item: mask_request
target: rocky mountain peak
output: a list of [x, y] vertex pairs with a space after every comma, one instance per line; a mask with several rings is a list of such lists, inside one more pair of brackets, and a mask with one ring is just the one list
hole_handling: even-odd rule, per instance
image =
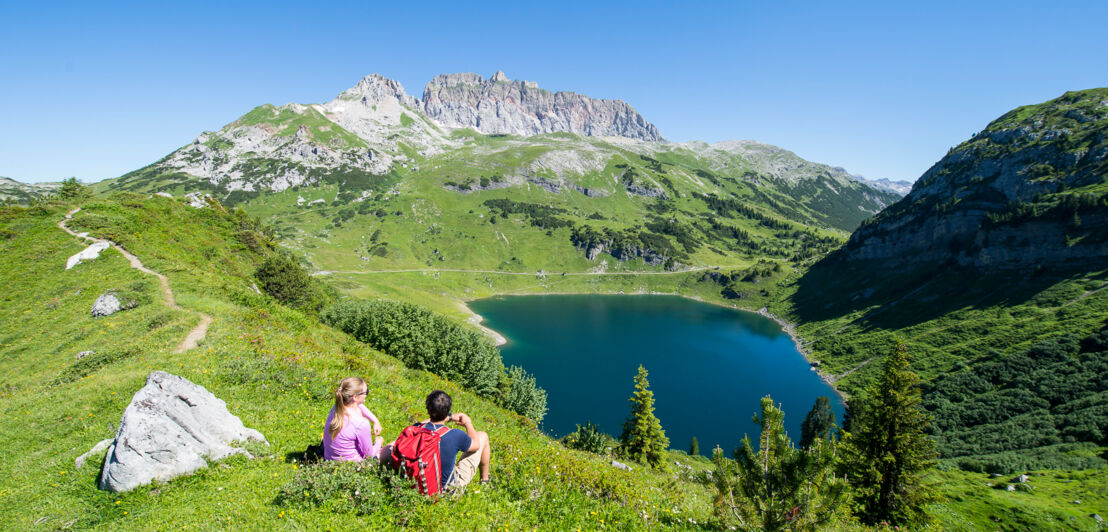
[[626, 103], [619, 100], [601, 100], [570, 92], [553, 93], [539, 88], [536, 82], [510, 80], [502, 71], [497, 71], [489, 80], [473, 73], [461, 73], [438, 75], [426, 86], [421, 104], [423, 112], [432, 119], [450, 128], [473, 128], [485, 134], [507, 134], [525, 136], [555, 132], [569, 132], [592, 136], [618, 136], [647, 141], [664, 141], [657, 128]]
[[353, 87], [345, 91], [338, 96], [337, 100], [361, 100], [363, 104], [372, 105], [388, 99], [393, 98], [406, 105], [414, 107], [418, 105], [416, 99], [406, 93], [401, 83], [375, 73], [364, 77]]

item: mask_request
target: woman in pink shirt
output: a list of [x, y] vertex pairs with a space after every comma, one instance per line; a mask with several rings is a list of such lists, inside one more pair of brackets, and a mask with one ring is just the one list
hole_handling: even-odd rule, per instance
[[342, 381], [335, 393], [335, 404], [326, 421], [323, 438], [324, 460], [362, 461], [367, 458], [378, 459], [384, 439], [379, 436], [383, 429], [375, 415], [364, 404], [367, 393], [367, 386], [361, 378], [349, 377]]

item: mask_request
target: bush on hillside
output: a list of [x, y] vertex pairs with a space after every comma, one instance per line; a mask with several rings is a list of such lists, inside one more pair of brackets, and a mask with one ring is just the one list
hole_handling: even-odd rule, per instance
[[541, 422], [547, 410], [547, 392], [536, 385], [536, 379], [522, 368], [517, 366], [511, 366], [503, 376], [499, 387], [497, 401], [500, 406], [518, 413], [538, 423]]
[[384, 510], [391, 514], [398, 508], [427, 503], [426, 498], [408, 487], [409, 482], [398, 478], [389, 469], [377, 466], [377, 461], [359, 462], [327, 461], [316, 464], [306, 464], [298, 470], [292, 480], [281, 487], [273, 502], [280, 507], [293, 508], [327, 507], [335, 513], [353, 512], [362, 515], [372, 515]]
[[607, 449], [615, 445], [615, 440], [609, 436], [600, 431], [598, 426], [590, 422], [586, 422], [583, 426], [578, 424], [575, 431], [563, 437], [561, 441], [570, 448], [586, 451], [598, 454], [605, 454]]
[[255, 276], [259, 282], [259, 287], [265, 292], [287, 306], [312, 312], [318, 311], [326, 302], [327, 298], [324, 291], [310, 276], [307, 271], [291, 257], [282, 253], [276, 253], [265, 259], [255, 272]]
[[367, 302], [346, 301], [329, 307], [321, 313], [321, 321], [352, 335], [357, 339], [400, 360], [410, 367], [429, 371], [459, 383], [486, 397], [496, 394], [504, 371], [499, 352], [493, 342], [479, 333], [421, 307], [412, 304], [379, 300]]

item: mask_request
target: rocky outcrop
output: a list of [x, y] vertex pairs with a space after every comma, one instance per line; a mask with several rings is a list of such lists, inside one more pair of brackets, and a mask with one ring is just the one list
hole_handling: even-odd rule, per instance
[[590, 136], [617, 136], [646, 141], [660, 141], [664, 140], [654, 125], [647, 121], [627, 103], [619, 100], [599, 100], [571, 92], [552, 92], [540, 89], [535, 82], [510, 80], [500, 71], [487, 80], [474, 73], [449, 74], [437, 76], [426, 86], [421, 104], [423, 112], [429, 117], [450, 128], [473, 128], [485, 134], [505, 134], [525, 136], [556, 132], [570, 132]]
[[1022, 269], [1049, 266], [1072, 268], [1108, 260], [1108, 210], [1104, 197], [1090, 191], [1108, 181], [1108, 88], [1070, 93], [1044, 104], [1020, 108], [1002, 116], [970, 140], [957, 147], [924, 174], [906, 197], [857, 230], [838, 257], [849, 260], [878, 260], [893, 268], [914, 264], [941, 264], [949, 262], [979, 269]]
[[123, 309], [121, 303], [114, 293], [105, 293], [97, 298], [91, 309], [91, 313], [92, 317], [103, 317], [111, 315]]
[[136, 393], [124, 413], [117, 433], [107, 452], [99, 481], [99, 489], [121, 492], [155, 481], [165, 481], [206, 466], [208, 460], [216, 460], [235, 454], [250, 455], [245, 450], [231, 446], [232, 442], [267, 441], [260, 432], [245, 427], [240, 419], [228, 412], [226, 404], [205, 389], [181, 377], [159, 371], [149, 374], [145, 386]]
[[100, 240], [90, 245], [84, 250], [68, 258], [66, 265], [66, 271], [72, 268], [83, 261], [97, 259], [101, 252], [110, 247], [110, 242], [104, 240]]

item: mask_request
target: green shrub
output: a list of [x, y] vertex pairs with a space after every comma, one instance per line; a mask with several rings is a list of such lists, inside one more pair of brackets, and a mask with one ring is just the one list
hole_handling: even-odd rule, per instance
[[325, 309], [320, 316], [323, 322], [352, 335], [358, 340], [397, 358], [410, 367], [430, 371], [470, 388], [480, 395], [491, 396], [496, 393], [504, 370], [499, 351], [490, 339], [479, 333], [421, 307], [411, 304], [380, 300], [369, 302], [342, 302]]
[[511, 410], [540, 424], [547, 410], [547, 392], [536, 385], [536, 379], [522, 368], [517, 366], [510, 366], [503, 377], [499, 387], [497, 401], [502, 407]]
[[337, 513], [356, 513], [362, 515], [370, 515], [390, 505], [389, 486], [375, 470], [378, 462], [363, 463], [339, 461], [328, 461], [315, 464], [301, 466], [292, 480], [280, 488], [274, 502], [277, 506], [306, 508], [317, 507], [327, 507]]
[[278, 253], [266, 258], [254, 273], [259, 282], [259, 286], [262, 290], [282, 303], [291, 307], [312, 312], [318, 311], [326, 302], [326, 296], [322, 288], [318, 286], [305, 269], [292, 258], [286, 254]]
[[614, 441], [614, 439], [601, 432], [598, 426], [590, 422], [586, 422], [584, 426], [578, 424], [575, 431], [565, 436], [561, 441], [566, 445], [571, 448], [590, 452], [598, 454], [605, 454], [606, 450]]

